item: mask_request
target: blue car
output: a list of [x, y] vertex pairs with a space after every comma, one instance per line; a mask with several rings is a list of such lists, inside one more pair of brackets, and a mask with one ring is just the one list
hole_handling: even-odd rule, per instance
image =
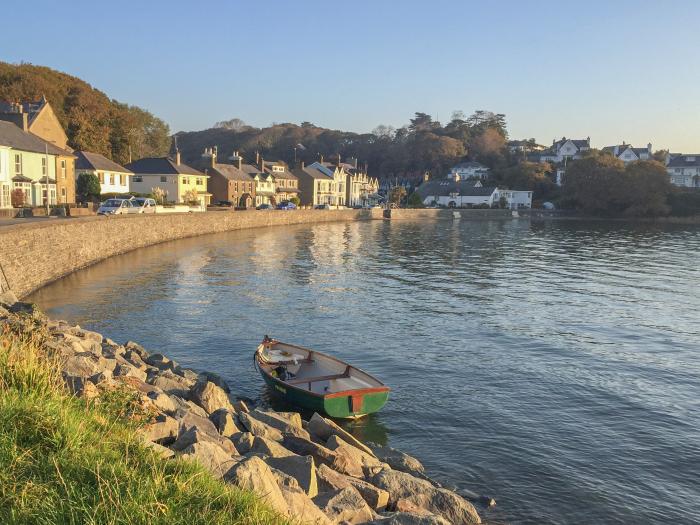
[[280, 210], [292, 210], [297, 209], [297, 206], [293, 203], [289, 201], [283, 201], [278, 204], [277, 209]]

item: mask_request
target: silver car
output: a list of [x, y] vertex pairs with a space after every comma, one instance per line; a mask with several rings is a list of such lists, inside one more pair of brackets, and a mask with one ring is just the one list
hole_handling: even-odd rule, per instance
[[114, 215], [134, 213], [135, 209], [132, 205], [130, 200], [113, 198], [112, 199], [108, 199], [99, 206], [97, 213], [99, 215]]
[[156, 213], [156, 201], [151, 198], [137, 198], [139, 197], [130, 199], [130, 201], [134, 209], [133, 213]]

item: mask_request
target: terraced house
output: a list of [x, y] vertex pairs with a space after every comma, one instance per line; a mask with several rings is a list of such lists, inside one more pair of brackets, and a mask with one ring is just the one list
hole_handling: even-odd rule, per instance
[[58, 118], [46, 98], [42, 97], [39, 101], [33, 102], [12, 103], [0, 102], [0, 120], [11, 122], [22, 130], [40, 138], [56, 147], [59, 151], [50, 159], [55, 165], [53, 170], [55, 177], [56, 202], [63, 204], [75, 204], [75, 158], [68, 144], [68, 138]]
[[332, 205], [336, 194], [335, 187], [335, 181], [329, 172], [318, 163], [306, 166], [302, 161], [297, 169], [293, 169], [293, 174], [297, 177], [300, 191], [300, 197], [301, 205], [305, 206]]
[[99, 180], [102, 194], [126, 194], [130, 192], [130, 180], [133, 175], [131, 171], [126, 168], [99, 154], [85, 151], [78, 151], [76, 154], [76, 176], [85, 173], [95, 174]]
[[274, 175], [275, 181], [275, 203], [278, 203], [299, 197], [300, 191], [298, 185], [298, 178], [292, 173], [287, 164], [281, 161], [263, 161], [262, 166], [263, 172]]
[[0, 120], [0, 146], [3, 150], [2, 158], [8, 159], [2, 163], [7, 166], [3, 168], [4, 174], [0, 179], [3, 206], [8, 207], [7, 190], [10, 189], [10, 206], [12, 206], [12, 194], [17, 190], [21, 190], [15, 194], [15, 206], [44, 206], [47, 202], [51, 205], [58, 203], [56, 173], [60, 158], [73, 158], [71, 153], [61, 149], [29, 132], [25, 131], [13, 123]]
[[127, 165], [126, 168], [134, 173], [131, 183], [131, 191], [144, 194], [151, 194], [156, 187], [164, 190], [167, 202], [184, 203], [189, 201], [191, 197], [203, 206], [209, 205], [212, 195], [207, 190], [207, 180], [209, 176], [181, 162], [180, 152], [176, 151], [173, 157], [149, 157], [140, 159]]
[[[239, 208], [248, 208], [253, 206], [256, 196], [254, 179], [245, 171], [242, 158], [236, 150], [229, 158], [229, 163], [219, 163], [217, 147], [206, 148], [197, 166], [204, 174], [209, 176], [208, 183], [208, 188], [214, 202], [226, 201]], [[248, 171], [254, 167], [247, 166]]]
[[345, 202], [347, 206], [363, 206], [374, 205], [379, 201], [380, 197], [378, 193], [379, 187], [379, 182], [377, 178], [370, 177], [365, 170], [358, 167], [358, 160], [354, 158], [341, 165], [346, 175], [346, 197]]
[[700, 188], [700, 154], [671, 154], [667, 159], [667, 163], [666, 168], [670, 178], [671, 183], [677, 186], [691, 188]]

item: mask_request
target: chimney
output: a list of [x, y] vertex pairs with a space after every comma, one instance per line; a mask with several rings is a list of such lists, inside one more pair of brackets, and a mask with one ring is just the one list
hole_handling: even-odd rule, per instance
[[259, 163], [260, 167], [260, 171], [263, 172], [264, 172], [264, 159], [262, 155], [261, 154]]
[[652, 145], [653, 144], [649, 143], [647, 145], [647, 150], [649, 155], [653, 154], [652, 153]]
[[338, 152], [337, 157], [337, 165], [340, 165], [341, 163], [341, 156]]
[[256, 165], [258, 165], [260, 161], [260, 156], [259, 151], [256, 150]]
[[323, 164], [324, 160], [324, 158], [322, 154], [320, 154], [320, 163]]
[[354, 166], [356, 170], [358, 167], [358, 160], [355, 156], [354, 161]]
[[242, 170], [242, 158], [239, 153], [238, 151], [235, 152], [235, 156], [237, 159], [237, 166], [239, 170]]
[[423, 178], [424, 182], [428, 182], [430, 178], [430, 173], [427, 171], [426, 171]]
[[587, 144], [589, 148], [590, 146], [590, 136], [588, 136], [587, 139]]
[[180, 165], [181, 163], [181, 155], [179, 150], [176, 150], [175, 157], [175, 163], [176, 165]]
[[305, 164], [303, 160], [299, 162], [300, 169], [304, 170]]

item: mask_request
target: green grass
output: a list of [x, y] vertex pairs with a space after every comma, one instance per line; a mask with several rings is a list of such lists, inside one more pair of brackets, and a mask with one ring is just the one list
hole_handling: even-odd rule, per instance
[[40, 330], [32, 332], [0, 325], [0, 523], [5, 524], [261, 524], [279, 523], [285, 521], [260, 503], [253, 494], [220, 482], [199, 466], [190, 462], [159, 459], [153, 452], [141, 445], [135, 431], [137, 423], [123, 418], [129, 410], [130, 398], [114, 396], [106, 402], [89, 405], [83, 400], [72, 397], [64, 389], [56, 361], [45, 351], [44, 336]]

